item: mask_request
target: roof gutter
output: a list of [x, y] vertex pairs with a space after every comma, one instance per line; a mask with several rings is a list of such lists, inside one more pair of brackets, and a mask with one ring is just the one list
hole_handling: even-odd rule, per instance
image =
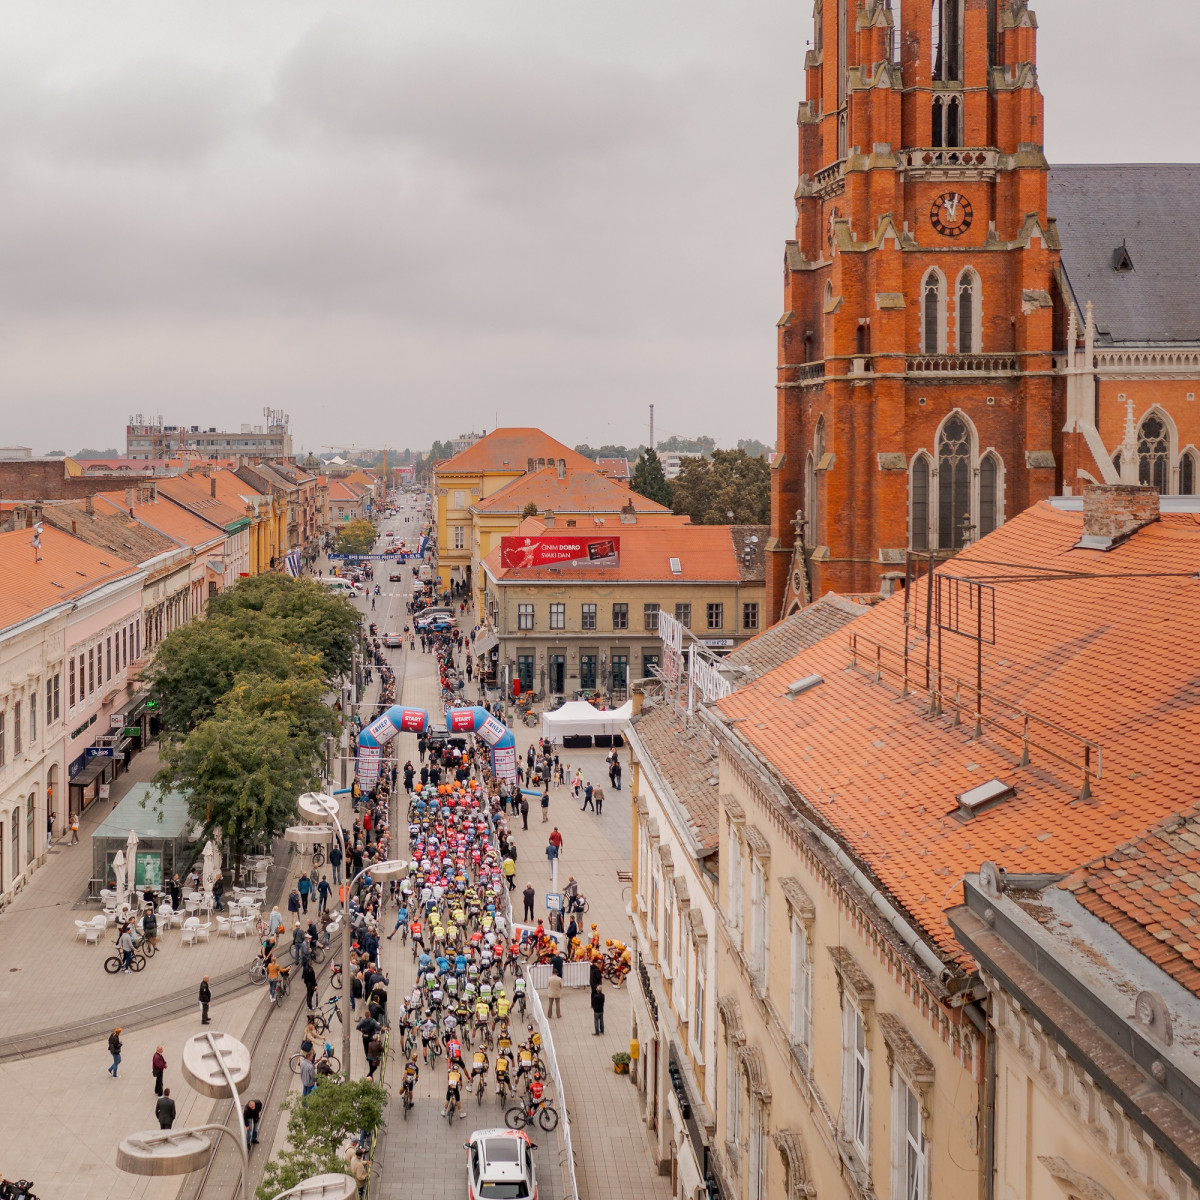
[[844, 872], [849, 875], [894, 932], [917, 959], [934, 977], [944, 984], [954, 970], [933, 951], [920, 934], [899, 912], [887, 897], [846, 852], [839, 843], [800, 812], [774, 780], [769, 766], [755, 750], [721, 717], [717, 715], [706, 705], [700, 705], [696, 710], [702, 722], [729, 745], [745, 766], [749, 767], [763, 787], [816, 839], [835, 860]]

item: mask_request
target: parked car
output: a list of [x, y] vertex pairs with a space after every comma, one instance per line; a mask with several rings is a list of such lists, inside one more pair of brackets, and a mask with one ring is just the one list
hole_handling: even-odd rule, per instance
[[394, 582], [403, 581], [403, 574], [399, 571], [392, 571], [389, 575], [389, 581]]
[[404, 635], [400, 632], [386, 632], [383, 636], [383, 641], [386, 647], [401, 647], [404, 643]]
[[499, 1128], [476, 1130], [465, 1145], [467, 1156], [468, 1200], [537, 1200], [538, 1192], [532, 1151], [536, 1148], [525, 1132]]

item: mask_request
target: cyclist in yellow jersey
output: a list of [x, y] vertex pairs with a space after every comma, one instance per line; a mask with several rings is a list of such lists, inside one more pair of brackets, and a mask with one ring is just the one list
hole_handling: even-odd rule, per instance
[[457, 1066], [452, 1065], [448, 1073], [448, 1077], [446, 1097], [446, 1103], [441, 1114], [443, 1117], [447, 1116], [452, 1104], [456, 1106], [460, 1115], [462, 1115], [462, 1108], [460, 1088], [461, 1084], [461, 1072]]
[[497, 1082], [497, 1094], [501, 1094], [501, 1084], [505, 1087], [510, 1087], [509, 1075], [510, 1067], [510, 1058], [502, 1051], [498, 1056], [495, 1066]]
[[489, 1073], [490, 1065], [486, 1051], [481, 1048], [474, 1052], [472, 1064], [472, 1077], [473, 1079], [481, 1075], [485, 1076]]
[[503, 1024], [507, 1019], [510, 1007], [510, 1001], [506, 995], [501, 994], [497, 998], [495, 1004], [495, 1018], [493, 1023], [494, 1027]]

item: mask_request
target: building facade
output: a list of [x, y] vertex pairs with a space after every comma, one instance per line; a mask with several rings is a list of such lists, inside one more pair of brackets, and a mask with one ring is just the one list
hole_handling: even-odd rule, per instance
[[293, 454], [290, 420], [286, 413], [272, 410], [267, 412], [267, 425], [243, 424], [238, 432], [183, 425], [164, 425], [161, 418], [143, 418], [141, 414], [131, 417], [126, 432], [127, 443], [126, 454], [131, 459], [160, 459], [190, 455], [206, 459], [220, 459], [253, 456], [269, 459], [290, 459]]
[[[506, 688], [518, 679], [523, 689], [572, 697], [582, 693], [606, 692], [617, 702], [625, 701], [631, 681], [653, 675], [662, 657], [657, 615], [664, 610], [675, 617], [691, 635], [712, 650], [730, 650], [760, 630], [765, 596], [762, 569], [763, 527], [691, 526], [678, 517], [626, 513], [616, 524], [602, 526], [603, 532], [619, 539], [620, 566], [504, 568], [499, 548], [484, 559], [484, 634], [476, 643], [476, 651], [491, 656], [484, 673]], [[559, 527], [530, 517], [517, 528], [520, 536], [556, 535]]]

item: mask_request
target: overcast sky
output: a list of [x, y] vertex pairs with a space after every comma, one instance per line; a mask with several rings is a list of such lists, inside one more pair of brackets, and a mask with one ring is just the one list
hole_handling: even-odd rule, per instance
[[[298, 447], [413, 445], [499, 423], [541, 425], [567, 443], [644, 441], [648, 404], [655, 403], [658, 435], [708, 433], [731, 445], [741, 436], [774, 440], [774, 326], [781, 308], [781, 248], [794, 220], [795, 116], [811, 19], [811, 0], [340, 0], [4, 0], [0, 23], [0, 441], [44, 449], [122, 446], [129, 413], [221, 427], [260, 422], [265, 405], [288, 411]], [[1191, 59], [1200, 38], [1200, 4], [1166, 0], [1041, 0], [1039, 60], [1051, 161], [1200, 160], [1200, 84]]]

